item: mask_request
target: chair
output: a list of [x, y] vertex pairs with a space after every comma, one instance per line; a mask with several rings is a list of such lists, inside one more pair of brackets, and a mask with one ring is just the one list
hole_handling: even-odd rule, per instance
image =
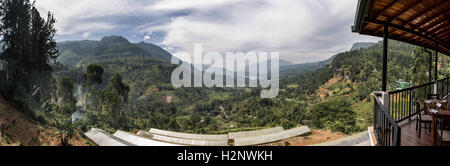
[[[420, 131], [419, 132], [419, 137], [421, 137], [421, 134], [422, 124], [425, 124], [425, 128], [428, 127], [430, 132], [431, 132], [432, 124], [432, 119], [431, 115], [427, 115], [426, 112], [427, 111], [421, 111], [420, 108], [420, 102], [416, 102], [416, 108], [419, 109], [419, 112], [417, 116], [416, 125], [416, 130]], [[424, 109], [428, 109], [426, 105]]]
[[438, 138], [440, 139], [440, 143], [441, 145], [446, 144], [450, 144], [450, 120], [443, 120], [441, 124], [440, 122], [441, 127], [440, 125], [440, 131], [438, 132], [439, 136]]

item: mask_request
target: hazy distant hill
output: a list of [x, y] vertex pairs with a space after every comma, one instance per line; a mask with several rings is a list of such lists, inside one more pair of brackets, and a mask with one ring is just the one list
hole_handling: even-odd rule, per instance
[[378, 43], [370, 42], [360, 42], [353, 44], [353, 45], [350, 51], [358, 50], [362, 48], [365, 49], [366, 49], [373, 46], [377, 44]]
[[336, 56], [334, 56], [329, 59], [321, 62], [317, 62], [300, 64], [293, 65], [287, 66], [281, 66], [280, 69], [280, 75], [282, 79], [291, 75], [299, 74], [305, 72], [313, 71], [323, 67], [327, 65], [331, 64], [331, 63], [335, 57]]

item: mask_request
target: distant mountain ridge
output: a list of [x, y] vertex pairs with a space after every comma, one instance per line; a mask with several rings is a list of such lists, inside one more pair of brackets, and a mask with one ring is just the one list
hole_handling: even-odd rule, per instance
[[99, 41], [90, 40], [72, 41], [67, 41], [58, 43], [61, 52], [61, 56], [58, 59], [61, 63], [73, 66], [82, 63], [93, 62], [113, 56], [125, 57], [149, 57], [165, 61], [170, 62], [173, 56], [170, 53], [158, 46], [153, 44], [143, 42], [139, 43], [131, 43], [125, 38], [121, 36], [105, 36]]
[[362, 49], [366, 49], [373, 46], [377, 44], [378, 43], [372, 42], [357, 42], [356, 44], [355, 42], [350, 50], [351, 51]]
[[287, 77], [291, 75], [300, 74], [300, 73], [313, 71], [323, 67], [327, 65], [330, 65], [336, 56], [336, 55], [324, 61], [308, 63], [298, 64], [287, 66], [280, 66], [280, 77], [283, 78]]

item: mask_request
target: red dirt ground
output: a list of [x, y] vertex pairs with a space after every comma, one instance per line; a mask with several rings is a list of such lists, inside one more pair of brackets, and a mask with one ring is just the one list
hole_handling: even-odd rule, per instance
[[[54, 128], [44, 127], [29, 119], [22, 113], [18, 111], [13, 107], [6, 101], [0, 96], [0, 146], [22, 146], [20, 145], [29, 146], [56, 146], [60, 145], [60, 140], [59, 136]], [[69, 143], [74, 146], [88, 146], [88, 141], [84, 139], [77, 133]]]
[[322, 130], [311, 130], [311, 134], [306, 136], [301, 136], [292, 138], [277, 142], [266, 144], [262, 146], [285, 146], [285, 142], [287, 141], [290, 145], [288, 146], [305, 146], [323, 143], [336, 140], [347, 137], [348, 136], [342, 133], [334, 133], [330, 131]]

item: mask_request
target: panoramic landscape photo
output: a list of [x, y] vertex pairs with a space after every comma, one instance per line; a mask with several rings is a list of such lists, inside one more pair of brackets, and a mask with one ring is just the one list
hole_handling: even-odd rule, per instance
[[450, 1], [446, 0], [184, 0], [91, 0], [0, 0], [0, 146], [446, 146], [450, 141], [450, 27]]

